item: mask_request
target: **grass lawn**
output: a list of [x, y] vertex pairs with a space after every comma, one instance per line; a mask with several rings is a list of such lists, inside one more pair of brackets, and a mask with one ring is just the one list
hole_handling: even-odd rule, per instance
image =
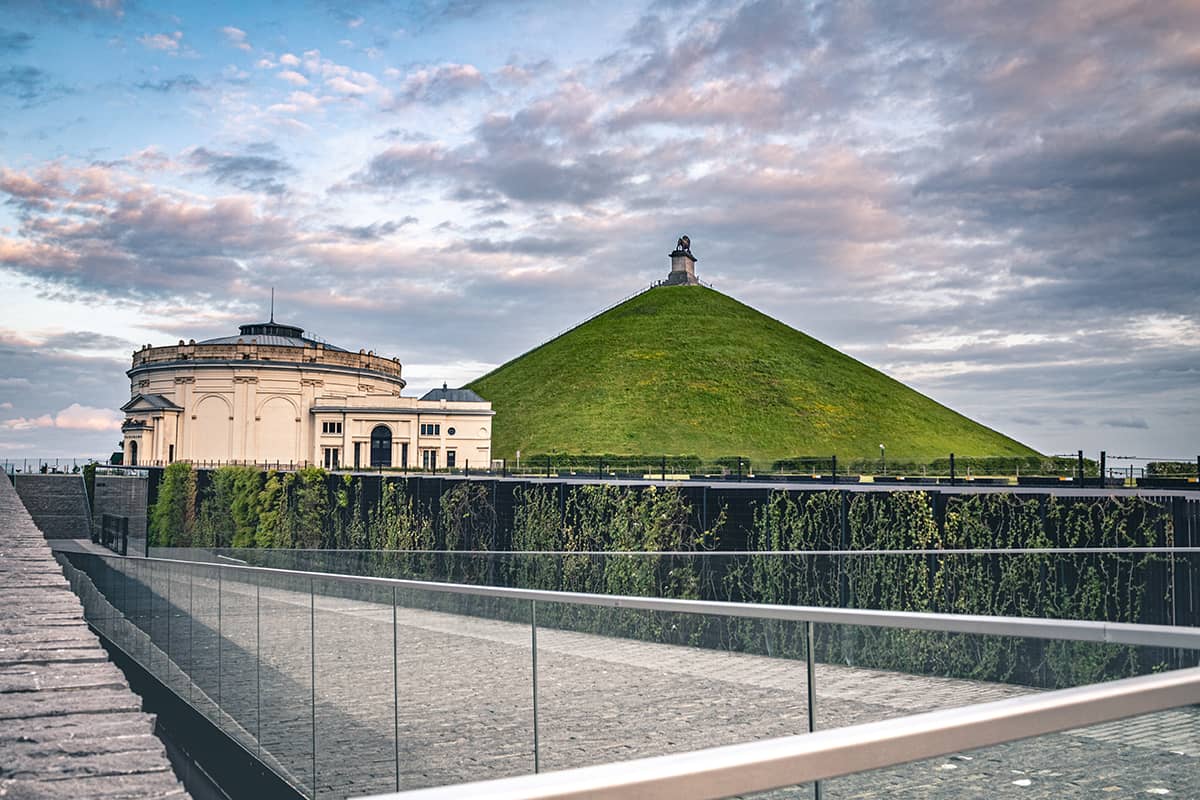
[[512, 458], [518, 448], [524, 453], [690, 454], [706, 458], [744, 454], [759, 463], [792, 456], [837, 454], [840, 458], [877, 457], [884, 442], [889, 460], [925, 460], [950, 454], [985, 456], [1036, 455], [1035, 451], [957, 413], [852, 358], [729, 297], [706, 287], [663, 286], [647, 291], [474, 381], [469, 386], [494, 404], [493, 454], [497, 458]]

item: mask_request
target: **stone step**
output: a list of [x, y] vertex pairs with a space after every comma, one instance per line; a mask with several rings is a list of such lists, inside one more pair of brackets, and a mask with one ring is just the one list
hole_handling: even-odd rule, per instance
[[23, 474], [14, 476], [14, 486], [17, 494], [46, 539], [70, 539], [89, 538], [91, 516], [82, 475]]

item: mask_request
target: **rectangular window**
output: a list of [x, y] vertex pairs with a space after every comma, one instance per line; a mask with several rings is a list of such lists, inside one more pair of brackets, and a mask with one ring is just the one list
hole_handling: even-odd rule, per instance
[[325, 469], [338, 469], [340, 460], [340, 448], [332, 447], [323, 448], [324, 462]]
[[431, 449], [422, 450], [422, 468], [429, 470], [436, 470], [438, 466], [438, 451]]
[[422, 423], [420, 426], [420, 435], [425, 436], [436, 436], [440, 435], [440, 424]]
[[448, 450], [446, 454], [446, 465], [448, 469], [453, 469], [456, 465], [456, 450]]
[[168, 462], [173, 463], [175, 459], [174, 455], [175, 453], [175, 445], [171, 443], [168, 447]]
[[326, 435], [341, 435], [343, 429], [341, 421], [335, 422], [326, 421], [322, 423], [322, 433]]

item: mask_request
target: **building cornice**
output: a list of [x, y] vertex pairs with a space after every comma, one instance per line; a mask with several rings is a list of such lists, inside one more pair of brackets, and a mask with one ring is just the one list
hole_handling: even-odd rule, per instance
[[371, 376], [385, 381], [402, 389], [406, 386], [406, 382], [398, 376], [365, 367], [352, 367], [319, 362], [298, 362], [267, 360], [189, 360], [180, 359], [173, 361], [160, 361], [136, 365], [125, 373], [132, 380], [139, 376], [155, 372], [183, 369], [231, 369], [251, 367], [257, 370], [264, 370], [335, 373], [358, 376]]
[[354, 407], [346, 406], [315, 406], [310, 409], [309, 414], [327, 413], [332, 414], [372, 414], [401, 415], [413, 416], [426, 414], [431, 415], [458, 416], [494, 416], [496, 412], [490, 409], [473, 410], [463, 409], [417, 408]]

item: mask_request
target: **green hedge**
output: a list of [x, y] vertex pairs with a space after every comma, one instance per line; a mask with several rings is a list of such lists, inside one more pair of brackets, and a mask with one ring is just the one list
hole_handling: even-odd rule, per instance
[[[1174, 622], [1155, 617], [1173, 604], [1161, 554], [1074, 556], [1024, 554], [987, 557], [957, 555], [955, 550], [1099, 546], [1161, 546], [1175, 543], [1171, 507], [1154, 498], [1022, 496], [1009, 493], [934, 495], [923, 492], [773, 491], [754, 506], [746, 556], [688, 557], [715, 550], [727, 523], [725, 509], [717, 509], [707, 530], [697, 527], [695, 510], [679, 487], [528, 485], [513, 489], [511, 549], [548, 554], [517, 558], [412, 551], [495, 551], [498, 523], [492, 483], [452, 481], [437, 499], [416, 499], [407, 480], [382, 479], [378, 498], [368, 505], [362, 479], [311, 468], [291, 473], [259, 473], [241, 466], [213, 470], [197, 502], [196, 475], [185, 463], [166, 468], [150, 518], [152, 544], [170, 546], [243, 546], [384, 551], [365, 555], [357, 570], [377, 575], [498, 584], [577, 592], [952, 613], [1137, 622]], [[1149, 655], [1134, 648], [820, 625], [816, 640], [822, 660], [920, 673], [1062, 686], [1145, 671]], [[799, 657], [804, 649], [803, 626], [726, 618], [715, 619], [552, 604], [538, 613], [544, 623], [572, 629]], [[935, 550], [937, 555], [817, 555], [812, 552], [843, 550], [843, 534], [850, 551]], [[779, 557], [778, 551], [809, 551], [809, 555]]]

